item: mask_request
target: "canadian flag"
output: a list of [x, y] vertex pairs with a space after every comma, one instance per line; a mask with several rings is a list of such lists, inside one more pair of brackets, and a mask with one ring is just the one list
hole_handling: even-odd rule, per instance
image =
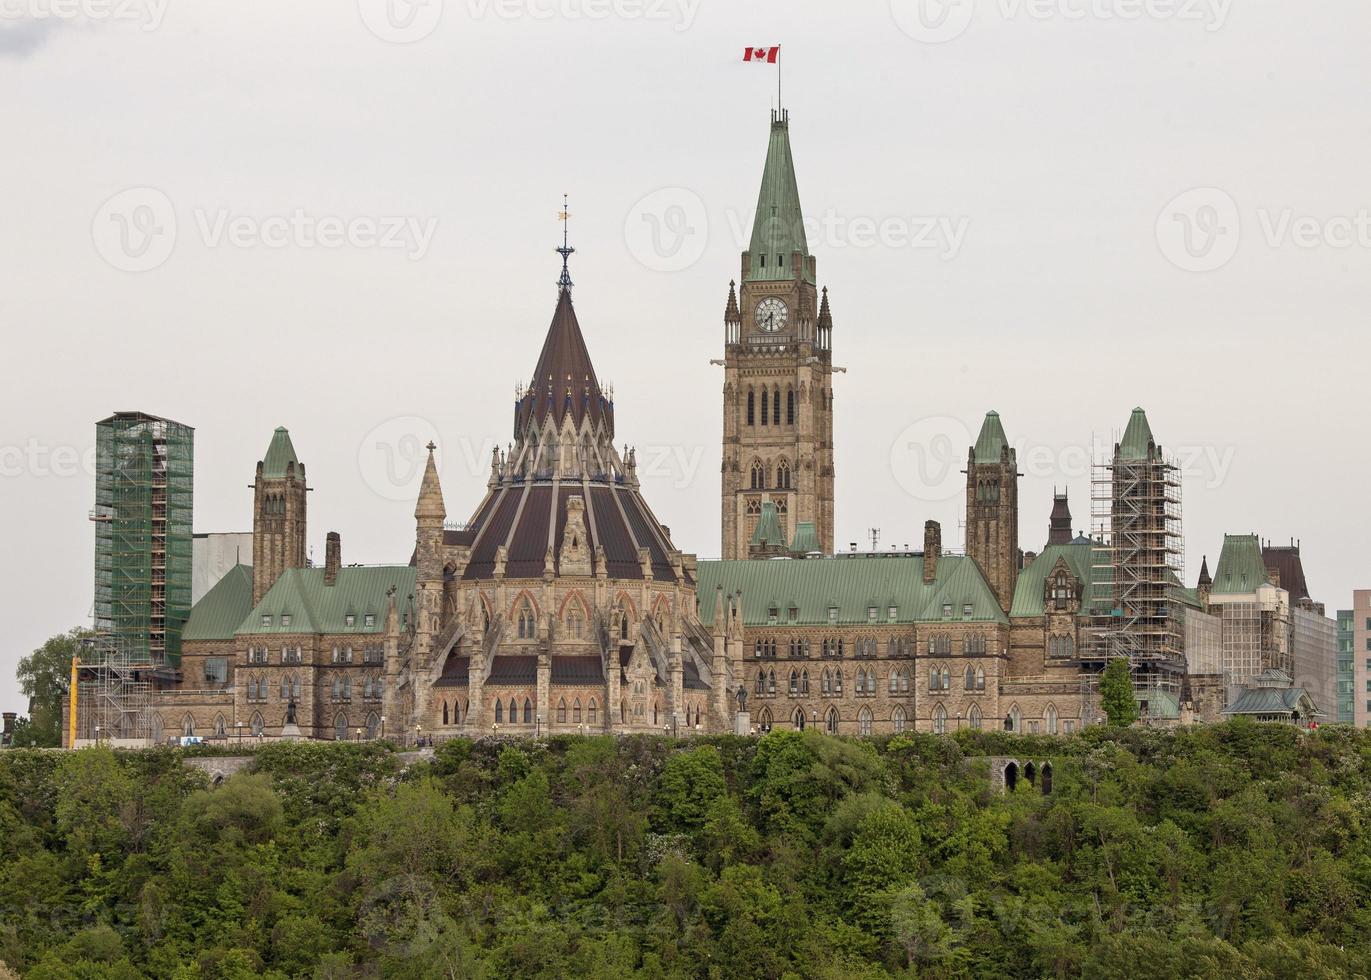
[[773, 64], [777, 62], [779, 53], [779, 46], [774, 46], [770, 47], [750, 47], [745, 50], [744, 61], [751, 62], [764, 62]]

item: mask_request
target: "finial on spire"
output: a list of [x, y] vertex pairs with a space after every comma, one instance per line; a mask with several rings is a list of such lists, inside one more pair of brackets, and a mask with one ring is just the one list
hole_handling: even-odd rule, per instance
[[564, 194], [564, 207], [559, 213], [559, 218], [563, 224], [563, 246], [556, 250], [563, 258], [563, 266], [561, 275], [558, 281], [559, 289], [564, 290], [569, 290], [573, 284], [569, 275], [568, 262], [569, 256], [574, 253], [575, 249], [569, 246], [568, 227], [569, 215], [568, 204], [568, 197]]

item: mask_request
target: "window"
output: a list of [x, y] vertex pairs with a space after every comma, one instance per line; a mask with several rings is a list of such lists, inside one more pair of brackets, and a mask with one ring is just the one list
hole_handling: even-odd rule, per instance
[[986, 637], [982, 634], [974, 634], [965, 638], [964, 645], [964, 649], [967, 654], [985, 654], [987, 649], [987, 644]]
[[837, 735], [839, 727], [839, 717], [836, 708], [830, 707], [826, 715], [825, 722], [825, 727], [829, 735]]
[[376, 645], [370, 645], [364, 648], [363, 662], [370, 664], [378, 664], [383, 662], [383, 647]]
[[933, 718], [933, 728], [935, 734], [945, 734], [947, 725], [947, 711], [943, 704], [939, 703], [934, 707]]
[[518, 615], [518, 639], [536, 639], [536, 628], [534, 615], [529, 601], [525, 599], [520, 605]]
[[863, 707], [859, 713], [858, 717], [859, 725], [859, 731], [862, 736], [870, 736], [872, 733], [872, 727], [873, 715], [869, 708]]
[[763, 425], [767, 424], [769, 417], [769, 390], [763, 387], [761, 399], [761, 420]]
[[755, 424], [755, 391], [749, 390], [747, 395], [746, 412], [746, 423], [750, 426]]
[[786, 415], [786, 421], [787, 425], [795, 425], [795, 394], [793, 388], [787, 388]]
[[773, 389], [773, 413], [772, 417], [774, 425], [779, 426], [781, 423], [781, 403], [779, 385]]
[[270, 627], [272, 623], [272, 616], [268, 614], [263, 614], [260, 619], [260, 627]]
[[978, 667], [976, 671], [976, 690], [981, 691], [985, 690], [985, 673], [982, 668]]
[[556, 719], [559, 724], [565, 724], [567, 720], [567, 706], [564, 698], [559, 700], [556, 711]]
[[282, 654], [283, 660], [283, 664], [292, 665], [297, 665], [301, 663], [301, 649], [298, 647], [283, 648]]
[[929, 655], [947, 655], [952, 653], [952, 644], [951, 637], [947, 634], [939, 634], [929, 638]]
[[832, 681], [830, 672], [825, 668], [821, 676], [821, 693], [827, 695], [831, 693], [832, 689]]
[[754, 460], [750, 472], [750, 485], [751, 489], [761, 489], [765, 488], [765, 470], [760, 460]]
[[348, 736], [348, 724], [346, 715], [340, 713], [335, 719], [335, 739], [343, 741], [347, 740]]
[[206, 684], [217, 685], [226, 683], [228, 679], [228, 658], [215, 657], [206, 659], [204, 663], [204, 676]]
[[291, 624], [291, 614], [281, 614], [281, 628], [289, 628]]
[[790, 489], [791, 485], [791, 471], [788, 463], [784, 458], [778, 463], [776, 475], [776, 487], [779, 489]]
[[1062, 725], [1064, 735], [1070, 735], [1074, 733], [1075, 727], [1075, 722], [1072, 720], [1063, 720]]
[[249, 663], [256, 664], [266, 664], [268, 661], [268, 652], [266, 647], [253, 647], [249, 649]]
[[[798, 609], [795, 605], [788, 608], [788, 619], [793, 622], [798, 619]], [[808, 641], [806, 639], [805, 644], [807, 650]]]
[[355, 614], [349, 613], [345, 615], [345, 626], [352, 629], [355, 625]]
[[951, 603], [944, 603], [942, 606], [942, 618], [951, 618], [953, 607]]
[[830, 606], [828, 609], [828, 621], [830, 625], [836, 624], [838, 616], [838, 607], [834, 606]]
[[973, 613], [973, 603], [964, 603], [962, 613], [964, 619], [968, 619], [972, 617]]
[[226, 722], [222, 715], [218, 715], [215, 720], [214, 729], [215, 735], [219, 737], [225, 737], [226, 733]]
[[1046, 710], [1046, 729], [1048, 734], [1057, 734], [1058, 730], [1058, 714], [1055, 705], [1049, 704]]
[[572, 708], [572, 723], [577, 724], [581, 723], [582, 711], [582, 707], [578, 697], [574, 702]]
[[978, 705], [973, 704], [969, 713], [969, 724], [972, 730], [980, 730], [982, 726], [982, 714]]
[[888, 606], [887, 615], [888, 622], [896, 622], [898, 615], [898, 607], [894, 605]]
[[254, 712], [251, 721], [251, 731], [254, 736], [260, 736], [264, 734], [264, 720], [259, 712]]
[[494, 720], [497, 724], [503, 721], [503, 702], [497, 699], [494, 705]]
[[[593, 726], [597, 723], [597, 704], [595, 699], [591, 698], [587, 707], [587, 724]], [[526, 701], [526, 714], [530, 711]], [[698, 716], [698, 708], [697, 710], [697, 718]]]
[[867, 607], [868, 622], [875, 622], [878, 615], [878, 606], [872, 605]]
[[975, 690], [975, 672], [973, 667], [968, 665], [965, 671], [964, 680], [964, 689], [970, 691]]
[[901, 706], [896, 706], [892, 714], [892, 722], [895, 733], [901, 733], [905, 730], [906, 718], [905, 709]]

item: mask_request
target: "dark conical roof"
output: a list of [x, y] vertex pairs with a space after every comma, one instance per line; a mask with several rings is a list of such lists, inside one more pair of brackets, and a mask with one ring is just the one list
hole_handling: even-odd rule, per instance
[[528, 390], [516, 408], [515, 431], [519, 436], [530, 417], [540, 421], [550, 413], [558, 424], [568, 412], [577, 426], [588, 416], [595, 425], [606, 420], [612, 436], [613, 422], [612, 404], [602, 393], [572, 302], [570, 287], [559, 288], [558, 302]]

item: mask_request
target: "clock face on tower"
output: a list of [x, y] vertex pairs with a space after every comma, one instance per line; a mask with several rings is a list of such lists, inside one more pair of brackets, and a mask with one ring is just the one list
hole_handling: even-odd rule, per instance
[[767, 333], [779, 331], [786, 325], [788, 314], [787, 306], [782, 300], [776, 297], [766, 297], [759, 302], [755, 310], [755, 320], [759, 328]]

